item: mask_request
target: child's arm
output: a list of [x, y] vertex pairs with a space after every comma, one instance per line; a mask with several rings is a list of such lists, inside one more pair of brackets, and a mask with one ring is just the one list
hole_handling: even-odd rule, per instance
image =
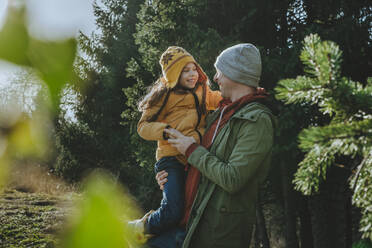
[[222, 99], [221, 92], [217, 90], [218, 91], [212, 91], [207, 85], [206, 94], [206, 106], [207, 110], [215, 110], [218, 106], [219, 103]]
[[[137, 131], [138, 133], [143, 139], [148, 140], [164, 140], [163, 132], [164, 130], [168, 125], [169, 124], [161, 122], [155, 121], [151, 122], [147, 121], [148, 119], [156, 114], [160, 108], [160, 104], [156, 104], [156, 105], [144, 111], [137, 125]], [[162, 110], [165, 111], [165, 109]]]

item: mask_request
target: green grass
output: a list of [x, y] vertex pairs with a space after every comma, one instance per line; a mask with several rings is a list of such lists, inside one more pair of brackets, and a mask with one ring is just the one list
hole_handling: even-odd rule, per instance
[[37, 193], [25, 193], [14, 190], [6, 190], [0, 194], [0, 247], [15, 247], [19, 248], [28, 247], [49, 248], [56, 247], [57, 241], [57, 235], [63, 225], [66, 214], [71, 205], [71, 201], [66, 197], [61, 197]]

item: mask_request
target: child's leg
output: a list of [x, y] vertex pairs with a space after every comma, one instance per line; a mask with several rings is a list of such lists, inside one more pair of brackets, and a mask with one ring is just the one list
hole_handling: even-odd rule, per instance
[[159, 234], [169, 229], [178, 225], [183, 216], [184, 206], [184, 190], [185, 176], [184, 165], [178, 161], [175, 157], [164, 157], [157, 162], [155, 166], [156, 173], [164, 169], [168, 173], [167, 180], [166, 184], [164, 185], [163, 196], [160, 207], [154, 212], [149, 216], [145, 224], [145, 232], [151, 234]]
[[167, 231], [166, 231], [159, 235], [149, 239], [146, 245], [151, 248], [181, 248], [186, 234], [185, 230], [179, 227], [176, 227]]

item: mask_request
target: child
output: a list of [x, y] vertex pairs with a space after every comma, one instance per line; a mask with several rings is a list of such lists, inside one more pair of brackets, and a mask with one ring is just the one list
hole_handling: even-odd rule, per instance
[[174, 128], [181, 132], [187, 136], [192, 136], [199, 143], [204, 132], [205, 124], [205, 118], [207, 111], [216, 109], [222, 97], [219, 91], [211, 91], [208, 85], [208, 78], [201, 68], [194, 59], [187, 51], [180, 47], [170, 46], [162, 55], [159, 62], [162, 69], [162, 77], [156, 81], [150, 92], [144, 98], [139, 104], [139, 110], [143, 112], [142, 116], [138, 124], [137, 130], [140, 136], [147, 140], [158, 140], [158, 145], [156, 155], [157, 162], [155, 165], [155, 172], [166, 170], [168, 174], [167, 183], [164, 185], [163, 196], [160, 207], [155, 211], [148, 212], [141, 220], [132, 221], [137, 233], [140, 232], [153, 235], [159, 234], [179, 224], [183, 216], [184, 206], [184, 191], [186, 158], [167, 142], [168, 136], [164, 130], [168, 128]]

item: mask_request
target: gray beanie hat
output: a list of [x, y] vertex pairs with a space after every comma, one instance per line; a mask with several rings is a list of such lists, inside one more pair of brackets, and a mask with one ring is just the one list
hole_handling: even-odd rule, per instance
[[232, 80], [239, 83], [254, 87], [258, 87], [259, 82], [261, 74], [261, 59], [259, 51], [254, 45], [247, 43], [243, 43], [228, 48], [223, 51], [217, 58], [214, 66], [226, 76]]

